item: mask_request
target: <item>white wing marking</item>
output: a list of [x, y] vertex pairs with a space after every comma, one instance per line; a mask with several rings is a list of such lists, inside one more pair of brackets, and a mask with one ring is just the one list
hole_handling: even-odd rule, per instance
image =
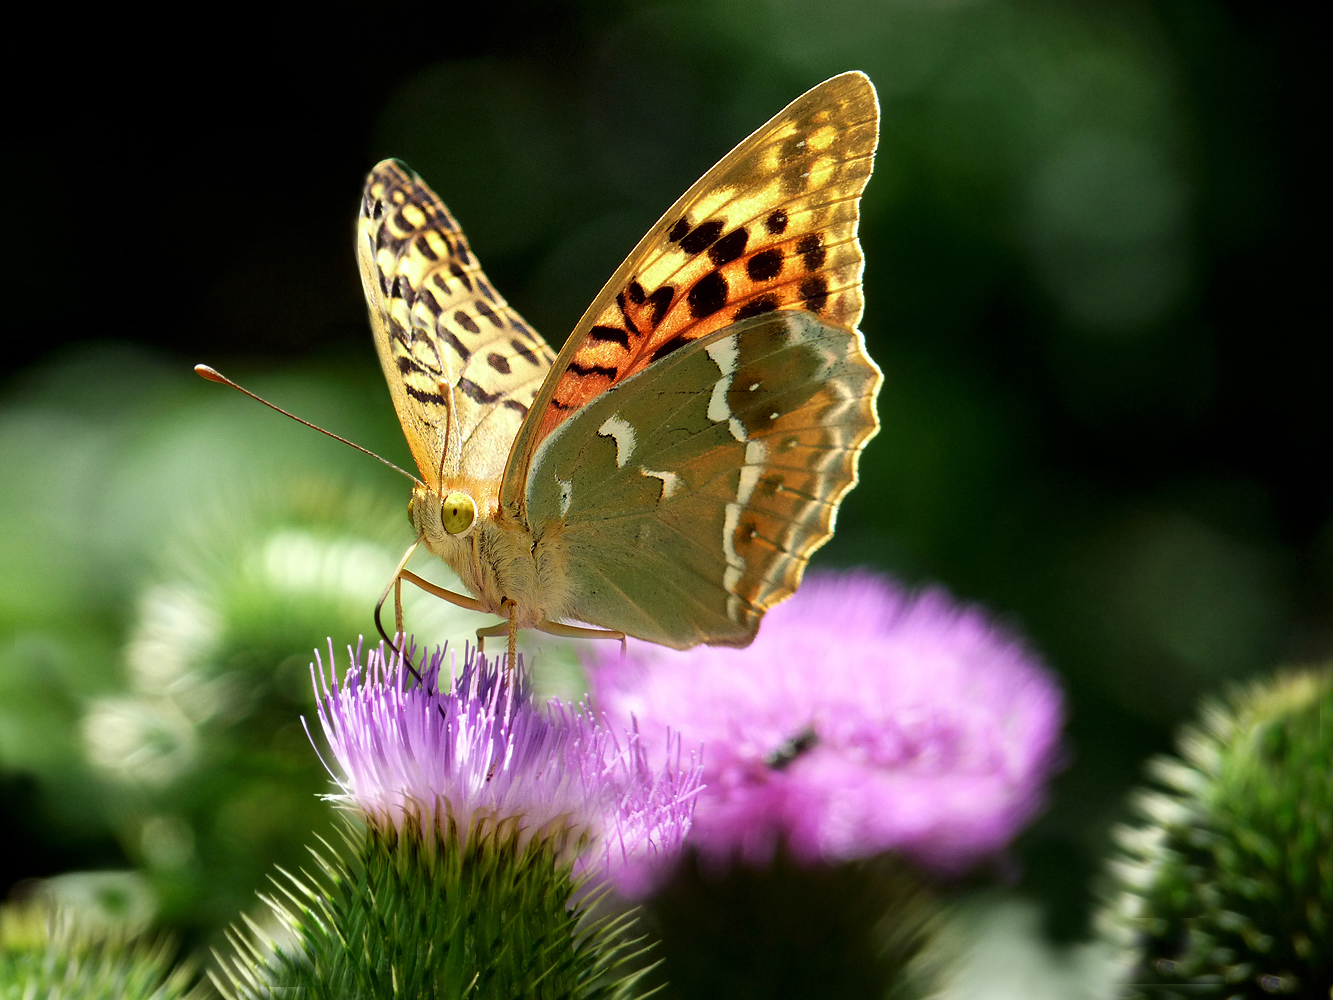
[[651, 470], [644, 467], [640, 467], [641, 474], [646, 477], [659, 478], [662, 482], [662, 492], [658, 503], [669, 499], [677, 488], [679, 481], [679, 477], [675, 472]]
[[734, 337], [726, 337], [706, 347], [706, 352], [718, 367], [722, 376], [714, 385], [707, 412], [708, 418], [718, 423], [727, 423], [733, 436], [737, 441], [744, 442], [748, 439], [744, 427], [740, 420], [733, 416], [726, 398], [738, 363], [738, 352]]
[[614, 414], [606, 419], [598, 429], [598, 435], [612, 437], [616, 445], [616, 462], [618, 468], [623, 468], [630, 457], [636, 445], [636, 435], [633, 426], [621, 416]]
[[557, 477], [556, 481], [560, 489], [560, 512], [562, 518], [566, 516], [572, 502], [573, 494], [573, 485], [572, 480], [562, 480]]
[[740, 471], [736, 502], [726, 504], [722, 541], [727, 567], [724, 573], [724, 586], [728, 593], [727, 614], [734, 621], [740, 622], [741, 602], [735, 592], [735, 586], [740, 580], [746, 568], [746, 562], [735, 550], [735, 535], [741, 511], [748, 505], [764, 464], [767, 460], [767, 447], [763, 439], [747, 442], [746, 451], [746, 463]]

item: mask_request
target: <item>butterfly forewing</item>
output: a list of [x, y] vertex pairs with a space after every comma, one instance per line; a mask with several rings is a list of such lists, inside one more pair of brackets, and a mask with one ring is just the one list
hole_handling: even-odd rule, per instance
[[812, 89], [748, 138], [690, 188], [648, 233], [594, 301], [569, 338], [520, 433], [506, 471], [501, 501], [512, 508], [521, 498], [530, 458], [545, 437], [599, 394], [698, 339], [738, 321], [778, 310], [806, 310], [831, 325], [852, 331], [860, 320], [862, 258], [857, 236], [858, 200], [871, 171], [878, 132], [878, 105], [873, 87], [862, 73], [846, 73]]
[[424, 481], [437, 490], [443, 479], [499, 480], [511, 444], [552, 362], [552, 351], [489, 284], [455, 220], [439, 198], [416, 174], [398, 161], [386, 160], [375, 167], [367, 180], [357, 234], [358, 259], [377, 349], [401, 424]]
[[855, 484], [858, 453], [878, 428], [874, 404], [882, 376], [865, 353], [861, 335], [804, 312], [785, 311], [750, 319], [696, 340], [587, 403], [542, 442], [534, 458], [526, 490], [526, 508], [535, 532], [560, 532], [564, 538], [573, 617], [681, 649], [700, 643], [745, 645], [752, 639], [764, 611], [795, 591], [809, 556], [831, 536], [839, 500]]

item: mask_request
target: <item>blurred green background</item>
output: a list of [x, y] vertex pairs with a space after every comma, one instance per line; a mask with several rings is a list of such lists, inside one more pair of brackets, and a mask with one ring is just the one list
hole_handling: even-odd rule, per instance
[[[160, 921], [202, 942], [246, 908], [274, 863], [299, 864], [311, 831], [329, 829], [325, 776], [298, 719], [313, 706], [307, 667], [313, 646], [373, 633], [369, 608], [409, 537], [405, 483], [372, 461], [190, 374], [204, 360], [300, 414], [409, 466], [371, 341], [351, 252], [361, 178], [384, 155], [407, 159], [449, 203], [495, 284], [555, 347], [642, 232], [705, 168], [804, 89], [844, 69], [864, 69], [879, 88], [884, 122], [876, 170], [863, 201], [867, 343], [885, 372], [882, 426], [818, 565], [869, 565], [982, 602], [1027, 635], [1061, 677], [1069, 696], [1068, 757], [1045, 812], [991, 877], [1035, 904], [1034, 932], [1064, 943], [1084, 938], [1098, 867], [1127, 790], [1201, 695], [1258, 670], [1333, 653], [1333, 358], [1316, 269], [1315, 28], [1292, 10], [1254, 3], [872, 2], [619, 4], [589, 1], [480, 11], [400, 11], [364, 24], [212, 24], [207, 48], [149, 43], [129, 20], [63, 43], [61, 88], [11, 79], [4, 252], [6, 350], [0, 396], [0, 831], [0, 893], [61, 871], [138, 868], [158, 901]], [[475, 622], [430, 602], [408, 606], [417, 632], [460, 638]]]

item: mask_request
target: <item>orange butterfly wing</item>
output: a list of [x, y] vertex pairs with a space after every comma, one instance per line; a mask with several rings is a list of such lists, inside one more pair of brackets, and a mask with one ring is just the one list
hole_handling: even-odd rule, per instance
[[878, 135], [878, 101], [867, 76], [852, 71], [833, 78], [808, 91], [736, 147], [700, 179], [655, 224], [595, 298], [556, 359], [512, 447], [501, 490], [501, 505], [510, 512], [520, 512], [529, 468], [539, 443], [575, 412], [618, 383], [687, 344], [738, 321], [777, 310], [806, 310], [830, 325], [853, 331], [862, 315], [861, 276], [864, 264], [857, 236], [858, 200], [871, 172]]

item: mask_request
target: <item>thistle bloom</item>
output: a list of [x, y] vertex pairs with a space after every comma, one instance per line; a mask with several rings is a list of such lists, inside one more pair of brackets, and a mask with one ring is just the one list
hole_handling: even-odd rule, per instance
[[893, 849], [940, 871], [955, 872], [1005, 845], [1040, 806], [1043, 783], [1056, 764], [1062, 700], [1054, 680], [1025, 646], [975, 607], [959, 606], [940, 588], [913, 595], [881, 575], [856, 573], [811, 576], [792, 599], [768, 613], [754, 643], [746, 649], [700, 648], [683, 653], [635, 643], [625, 664], [615, 655], [599, 655], [591, 670], [594, 701], [614, 721], [635, 723], [651, 760], [668, 753], [668, 725], [688, 747], [703, 745], [704, 775], [690, 840], [705, 858], [764, 863], [781, 843], [801, 861], [848, 860]]
[[701, 774], [697, 763], [682, 764], [679, 740], [665, 734], [660, 746], [664, 764], [655, 772], [650, 769], [638, 735], [631, 731], [620, 738], [593, 718], [586, 706], [532, 705], [527, 682], [508, 683], [494, 660], [468, 648], [462, 668], [451, 681], [454, 664], [440, 648], [423, 665], [420, 684], [409, 677], [400, 658], [372, 648], [363, 665], [357, 652], [341, 683], [332, 667], [312, 667], [319, 702], [318, 717], [338, 769], [329, 769], [341, 792], [331, 797], [361, 812], [371, 824], [386, 829], [415, 824], [425, 838], [437, 834], [455, 837], [460, 846], [503, 829], [515, 831], [519, 848], [539, 839], [589, 873], [607, 875], [624, 894], [645, 892], [662, 859], [678, 850], [688, 829]]

